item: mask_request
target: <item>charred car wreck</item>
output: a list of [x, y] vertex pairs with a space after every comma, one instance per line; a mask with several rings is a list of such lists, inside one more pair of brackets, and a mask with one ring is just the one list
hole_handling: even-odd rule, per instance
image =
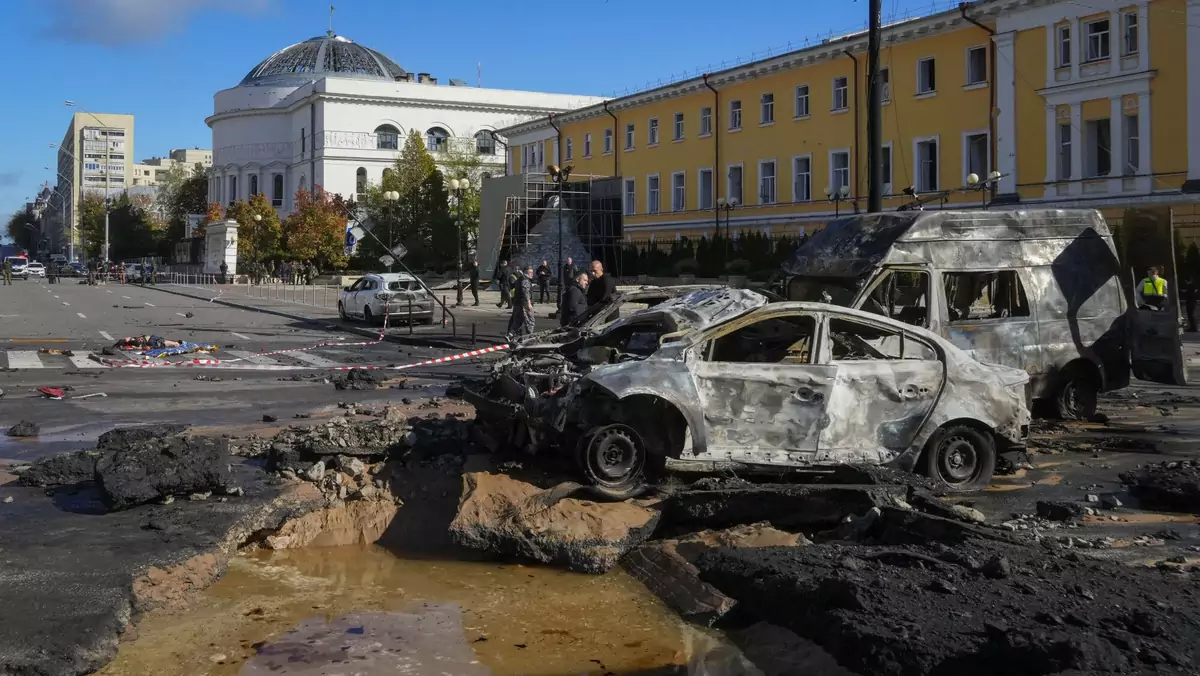
[[822, 303], [788, 302], [768, 304], [767, 297], [747, 289], [718, 288], [694, 291], [608, 323], [603, 329], [548, 350], [543, 346], [517, 347], [483, 382], [466, 385], [464, 393], [496, 440], [534, 452], [572, 453], [587, 481], [612, 497], [630, 496], [664, 467], [668, 458], [738, 464], [801, 467], [850, 463], [885, 464], [923, 472], [951, 489], [970, 490], [988, 483], [999, 451], [1023, 446], [1028, 431], [1027, 374], [1020, 369], [982, 364], [930, 331], [886, 317]]

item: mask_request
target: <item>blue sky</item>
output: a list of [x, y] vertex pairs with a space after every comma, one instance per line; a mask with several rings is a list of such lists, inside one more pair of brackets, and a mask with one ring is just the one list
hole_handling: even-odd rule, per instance
[[[0, 3], [0, 19], [8, 28], [9, 97], [0, 107], [0, 122], [10, 135], [5, 152], [0, 152], [0, 209], [5, 215], [18, 208], [53, 176], [55, 151], [47, 145], [60, 141], [71, 113], [62, 102], [70, 98], [89, 111], [135, 114], [135, 161], [166, 154], [171, 147], [211, 147], [211, 136], [203, 120], [211, 111], [214, 92], [235, 85], [257, 63], [281, 47], [324, 33], [328, 26], [330, 4], [324, 0], [5, 0]], [[731, 14], [728, 0], [672, 0], [661, 3], [630, 0], [576, 0], [555, 5], [524, 0], [501, 3], [466, 0], [450, 3], [403, 2], [396, 0], [334, 0], [335, 32], [385, 53], [410, 71], [430, 72], [444, 81], [456, 76], [474, 84], [480, 62], [484, 87], [609, 96], [765, 55], [768, 47], [776, 53], [812, 40], [865, 27], [866, 0], [805, 0], [789, 3], [743, 3]], [[947, 0], [884, 0], [884, 20], [946, 8]]]

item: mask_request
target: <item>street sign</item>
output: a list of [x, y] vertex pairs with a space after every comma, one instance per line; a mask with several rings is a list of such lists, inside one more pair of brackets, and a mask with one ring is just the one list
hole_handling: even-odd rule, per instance
[[365, 232], [360, 226], [354, 226], [348, 229], [352, 237], [356, 240], [361, 240], [365, 234]]
[[406, 247], [402, 244], [398, 244], [391, 249], [392, 254], [398, 259], [402, 259], [407, 253]]
[[395, 263], [395, 259], [391, 256], [385, 254], [378, 259], [382, 264], [386, 266], [390, 266]]

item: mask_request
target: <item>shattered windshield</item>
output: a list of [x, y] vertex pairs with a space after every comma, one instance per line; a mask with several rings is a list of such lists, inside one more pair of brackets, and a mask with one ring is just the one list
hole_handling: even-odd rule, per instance
[[412, 291], [416, 290], [420, 287], [415, 280], [396, 280], [388, 283], [387, 288], [390, 291]]

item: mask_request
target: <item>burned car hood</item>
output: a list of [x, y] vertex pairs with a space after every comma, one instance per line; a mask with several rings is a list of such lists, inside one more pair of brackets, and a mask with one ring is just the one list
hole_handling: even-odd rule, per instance
[[674, 332], [700, 330], [747, 313], [767, 304], [768, 297], [751, 290], [725, 287], [711, 289], [697, 290], [663, 302], [651, 308], [634, 313], [613, 322], [606, 327], [604, 333], [612, 333], [634, 323], [640, 323], [650, 320], [667, 320], [672, 323]]

